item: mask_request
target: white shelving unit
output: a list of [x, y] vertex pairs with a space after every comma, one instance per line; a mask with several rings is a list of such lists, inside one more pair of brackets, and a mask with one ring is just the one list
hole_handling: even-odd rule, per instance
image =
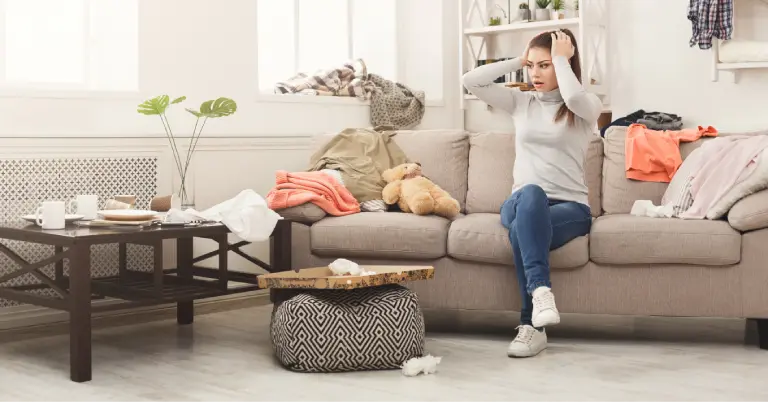
[[[608, 0], [580, 0], [579, 17], [554, 20], [516, 22], [488, 27], [487, 10], [491, 10], [497, 2], [493, 0], [459, 0], [460, 18], [459, 24], [460, 34], [460, 76], [476, 66], [478, 60], [482, 58], [485, 50], [485, 59], [498, 59], [497, 39], [503, 35], [524, 35], [525, 42], [540, 32], [560, 28], [570, 28], [576, 32], [581, 57], [582, 73], [582, 81], [588, 90], [598, 95], [603, 99], [605, 111], [610, 111], [609, 82], [607, 49], [608, 49]], [[509, 14], [515, 15], [521, 2], [529, 3], [531, 7], [530, 13], [534, 15], [535, 1], [516, 0], [509, 2], [511, 10], [504, 10]], [[460, 82], [461, 109], [466, 109], [466, 101], [478, 101], [474, 95], [467, 94]], [[519, 49], [513, 53], [521, 54], [523, 49]], [[572, 4], [573, 0], [567, 0], [567, 4]], [[472, 43], [479, 41], [479, 46]], [[510, 58], [509, 52], [504, 52]]]
[[[760, 60], [750, 61], [728, 62], [720, 62], [721, 56], [720, 51], [724, 41], [714, 38], [712, 46], [712, 81], [720, 81], [719, 71], [729, 71], [736, 75], [740, 70], [759, 69], [764, 69], [768, 68], [768, 61], [764, 58]], [[737, 26], [735, 19], [736, 13], [736, 9], [738, 1], [734, 1], [733, 4], [734, 9], [733, 12], [734, 17], [732, 37], [735, 38]], [[757, 4], [762, 4], [768, 6], [768, 0], [755, 0]], [[765, 55], [765, 49], [768, 49], [768, 43], [764, 43], [763, 52]], [[732, 45], [739, 41], [734, 39], [731, 44]]]

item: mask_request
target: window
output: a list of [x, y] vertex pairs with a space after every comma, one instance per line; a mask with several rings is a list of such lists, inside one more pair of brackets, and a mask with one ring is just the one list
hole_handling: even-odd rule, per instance
[[257, 6], [258, 62], [258, 79], [260, 91], [272, 94], [275, 83], [289, 78], [299, 72], [311, 73], [320, 69], [331, 68], [352, 59], [360, 58], [365, 61], [368, 71], [392, 80], [397, 80], [396, 15], [396, 0], [258, 0]]
[[2, 87], [28, 88], [50, 90], [134, 91], [138, 89], [138, 0], [0, 0], [0, 56], [4, 57], [0, 65], [0, 83]]

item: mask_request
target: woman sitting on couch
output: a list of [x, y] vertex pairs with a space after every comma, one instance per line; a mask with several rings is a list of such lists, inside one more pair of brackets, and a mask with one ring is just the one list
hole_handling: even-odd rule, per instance
[[[543, 327], [559, 323], [560, 319], [551, 288], [550, 277], [549, 252], [564, 245], [575, 238], [589, 234], [591, 225], [584, 171], [584, 162], [588, 144], [602, 109], [601, 101], [593, 94], [587, 93], [580, 83], [581, 69], [577, 42], [570, 29], [541, 33], [532, 39], [521, 57], [485, 65], [466, 73], [462, 79], [466, 88], [484, 102], [509, 113], [514, 119], [516, 135], [516, 156], [513, 173], [514, 186], [511, 194], [503, 204], [500, 211], [502, 224], [508, 229], [522, 298], [521, 324], [517, 336], [507, 349], [510, 357], [528, 357], [536, 355], [546, 348], [547, 340]], [[536, 92], [525, 92], [493, 84], [496, 78], [526, 66]]]

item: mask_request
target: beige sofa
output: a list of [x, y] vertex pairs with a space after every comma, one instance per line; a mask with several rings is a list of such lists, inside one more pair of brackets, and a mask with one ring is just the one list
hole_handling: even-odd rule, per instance
[[[629, 212], [635, 199], [647, 199], [659, 203], [667, 184], [631, 181], [624, 176], [624, 127], [611, 127], [604, 140], [596, 135], [590, 143], [586, 164], [586, 178], [594, 221], [590, 235], [576, 239], [551, 253], [552, 282], [559, 309], [565, 313], [629, 315], [735, 317], [757, 319], [762, 348], [768, 348], [768, 246], [768, 228], [768, 192], [759, 193], [744, 199], [732, 209], [728, 221], [661, 219], [631, 216]], [[468, 133], [463, 130], [400, 131], [394, 139], [408, 155], [422, 164], [425, 174], [460, 201], [463, 214], [452, 221], [437, 217], [397, 213], [363, 213], [342, 217], [325, 216], [323, 211], [311, 204], [278, 212], [293, 221], [293, 265], [299, 268], [322, 265], [342, 256], [366, 264], [431, 264], [437, 269], [434, 280], [409, 284], [418, 293], [423, 307], [435, 309], [519, 310], [520, 302], [511, 246], [498, 214], [501, 204], [510, 193], [515, 152], [514, 135], [507, 133]], [[684, 158], [703, 141], [681, 145]]]

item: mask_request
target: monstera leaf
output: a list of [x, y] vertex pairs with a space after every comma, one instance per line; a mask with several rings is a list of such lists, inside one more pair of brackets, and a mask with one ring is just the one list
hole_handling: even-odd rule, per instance
[[142, 114], [147, 115], [161, 115], [165, 113], [165, 111], [169, 105], [169, 95], [161, 95], [154, 98], [148, 100], [139, 105], [137, 111]]
[[191, 109], [185, 109], [190, 113], [198, 117], [206, 117], [215, 118], [228, 116], [236, 112], [237, 108], [237, 104], [234, 100], [227, 98], [221, 97], [215, 100], [210, 100], [201, 104], [199, 111]]
[[186, 99], [186, 96], [182, 96], [171, 101], [168, 95], [161, 95], [154, 98], [148, 100], [139, 105], [137, 111], [142, 114], [147, 115], [160, 115], [164, 114], [169, 105], [176, 104], [182, 102]]

